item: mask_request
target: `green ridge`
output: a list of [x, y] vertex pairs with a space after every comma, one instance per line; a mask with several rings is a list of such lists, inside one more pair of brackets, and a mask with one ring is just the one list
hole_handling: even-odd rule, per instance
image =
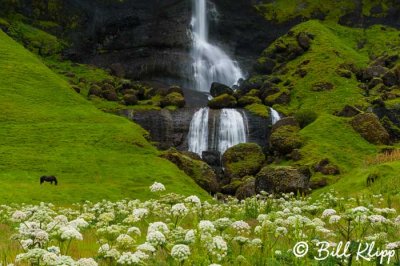
[[[91, 103], [74, 92], [65, 80], [50, 70], [35, 56], [0, 31], [0, 147], [0, 202], [30, 202], [49, 201], [61, 204], [66, 204], [86, 200], [117, 199], [128, 197], [144, 199], [149, 196], [148, 186], [157, 181], [165, 184], [168, 192], [174, 192], [186, 194], [196, 194], [206, 197], [206, 193], [197, 186], [194, 182], [175, 166], [167, 161], [158, 157], [158, 151], [144, 139], [145, 130], [124, 118], [101, 112]], [[56, 175], [59, 179], [59, 186], [39, 185], [40, 175]]]

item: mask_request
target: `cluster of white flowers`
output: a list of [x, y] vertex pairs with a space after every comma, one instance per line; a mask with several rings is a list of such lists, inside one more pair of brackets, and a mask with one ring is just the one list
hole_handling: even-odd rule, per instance
[[161, 183], [156, 182], [154, 183], [150, 186], [150, 191], [153, 192], [161, 192], [166, 190], [164, 185]]
[[183, 261], [188, 259], [191, 254], [189, 246], [183, 244], [179, 244], [174, 246], [173, 247], [171, 251], [171, 256], [175, 259], [179, 261]]
[[[303, 240], [314, 246], [319, 240], [325, 240], [333, 246], [345, 237], [357, 241], [375, 241], [377, 246], [393, 250], [400, 250], [399, 234], [400, 220], [396, 210], [390, 207], [385, 207], [381, 197], [340, 198], [331, 192], [323, 194], [319, 199], [297, 197], [293, 194], [274, 196], [263, 194], [241, 201], [228, 197], [225, 202], [209, 201], [202, 201], [196, 196], [186, 197], [174, 194], [156, 195], [157, 199], [143, 201], [126, 199], [115, 202], [103, 201], [95, 203], [87, 202], [80, 204], [75, 204], [70, 208], [58, 208], [49, 204], [12, 206], [0, 205], [0, 218], [17, 229], [12, 239], [19, 242], [20, 250], [14, 261], [6, 261], [6, 263], [28, 264], [32, 262], [45, 266], [68, 265], [74, 266], [121, 265], [154, 265], [159, 258], [173, 264], [198, 265], [199, 254], [207, 254], [200, 263], [206, 265], [225, 265], [229, 264], [258, 265], [262, 262], [256, 260], [268, 251], [271, 255], [271, 264], [296, 264], [292, 249], [295, 240]], [[95, 233], [98, 249], [92, 258], [72, 258], [68, 249], [69, 245], [75, 250], [86, 243], [76, 244], [86, 236]], [[166, 190], [162, 184], [156, 183], [151, 186], [151, 191], [158, 192]]]

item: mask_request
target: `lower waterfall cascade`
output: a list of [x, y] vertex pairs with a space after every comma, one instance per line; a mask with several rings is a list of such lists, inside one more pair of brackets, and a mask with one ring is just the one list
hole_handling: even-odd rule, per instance
[[271, 119], [272, 125], [276, 124], [280, 119], [281, 121], [281, 117], [280, 115], [276, 110], [271, 107], [270, 106]]
[[212, 150], [220, 152], [221, 155], [229, 148], [238, 144], [247, 142], [248, 128], [246, 115], [243, 113], [235, 109], [224, 109], [220, 110], [213, 123], [209, 123], [210, 119], [209, 108], [205, 107], [198, 110], [194, 115], [191, 122], [188, 137], [188, 141], [189, 151], [196, 153], [201, 156], [204, 151]]

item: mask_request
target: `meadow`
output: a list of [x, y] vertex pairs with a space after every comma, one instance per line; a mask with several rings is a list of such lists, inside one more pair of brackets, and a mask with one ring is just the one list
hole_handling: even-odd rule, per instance
[[[9, 243], [0, 245], [1, 262], [5, 265], [12, 263], [19, 265], [73, 265], [84, 266], [109, 265], [308, 265], [399, 265], [398, 250], [400, 246], [399, 235], [400, 217], [389, 201], [383, 199], [382, 195], [367, 195], [355, 198], [342, 198], [334, 191], [327, 192], [317, 200], [295, 194], [271, 195], [264, 193], [242, 201], [232, 198], [220, 203], [214, 200], [204, 201], [194, 195], [187, 197], [181, 195], [166, 193], [164, 184], [155, 183], [148, 188], [154, 196], [148, 201], [132, 200], [89, 202], [74, 205], [68, 208], [51, 204], [27, 205], [0, 205], [0, 219], [2, 229], [2, 237], [10, 237]], [[337, 251], [338, 256], [328, 255], [328, 251]], [[369, 251], [367, 247], [373, 243], [374, 247]]]

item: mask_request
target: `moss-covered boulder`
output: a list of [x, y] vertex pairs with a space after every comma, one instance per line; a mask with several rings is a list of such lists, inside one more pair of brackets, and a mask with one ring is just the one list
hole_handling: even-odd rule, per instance
[[265, 160], [265, 156], [260, 146], [254, 143], [243, 143], [234, 146], [230, 148], [223, 154], [222, 159], [222, 164], [225, 170], [225, 174], [232, 179], [237, 178], [241, 178], [247, 175], [255, 175], [261, 168]]
[[269, 106], [272, 106], [276, 104], [284, 104], [284, 105], [289, 103], [291, 98], [290, 97], [290, 91], [286, 90], [282, 90], [277, 93], [268, 96], [264, 99], [264, 103]]
[[238, 102], [238, 106], [240, 107], [244, 107], [248, 105], [255, 104], [261, 104], [262, 102], [258, 97], [252, 96], [244, 96], [240, 98], [239, 98]]
[[257, 193], [264, 191], [270, 193], [282, 193], [295, 192], [293, 193], [302, 192], [307, 192], [309, 188], [309, 184], [310, 176], [303, 171], [299, 169], [290, 166], [276, 167], [267, 166], [263, 168], [256, 176], [255, 183], [255, 189]]
[[384, 127], [383, 127], [378, 118], [375, 114], [371, 113], [361, 113], [356, 116], [351, 120], [351, 124], [355, 131], [356, 131], [365, 139], [369, 142], [377, 145], [382, 144], [390, 144], [390, 138], [388, 133]]
[[94, 95], [95, 96], [100, 97], [102, 96], [102, 92], [101, 88], [97, 85], [92, 85], [94, 86], [91, 86], [90, 90], [89, 88], [88, 96]]
[[243, 182], [242, 183], [237, 189], [235, 195], [235, 197], [239, 199], [240, 200], [256, 195], [255, 182], [255, 177], [251, 176], [247, 176], [243, 178]]
[[215, 98], [214, 98], [208, 102], [208, 106], [213, 109], [232, 108], [236, 107], [237, 103], [236, 99], [234, 96], [227, 94], [223, 94], [219, 96]]
[[161, 107], [174, 106], [181, 108], [185, 106], [185, 100], [183, 95], [177, 92], [172, 92], [165, 96], [161, 101], [160, 105]]
[[275, 129], [272, 133], [270, 137], [270, 143], [271, 149], [279, 154], [284, 155], [291, 153], [295, 149], [299, 149], [302, 145], [302, 141], [301, 137], [299, 133], [299, 127], [290, 125], [282, 126]]
[[228, 86], [227, 85], [216, 82], [213, 82], [210, 89], [210, 93], [212, 97], [217, 97], [221, 95], [226, 94], [232, 95], [233, 94], [233, 90]]
[[215, 193], [219, 191], [219, 185], [215, 174], [211, 167], [204, 162], [200, 160], [196, 160], [195, 157], [189, 156], [181, 153], [175, 150], [169, 150], [161, 155], [161, 157], [166, 159], [170, 161], [176, 165], [189, 176], [201, 187], [205, 190], [211, 193]]
[[340, 174], [340, 170], [339, 167], [330, 162], [330, 160], [326, 158], [315, 164], [314, 168], [315, 172], [319, 172], [323, 174], [324, 175], [338, 175]]
[[127, 105], [136, 105], [138, 102], [138, 100], [135, 94], [126, 94], [123, 96], [124, 104]]

